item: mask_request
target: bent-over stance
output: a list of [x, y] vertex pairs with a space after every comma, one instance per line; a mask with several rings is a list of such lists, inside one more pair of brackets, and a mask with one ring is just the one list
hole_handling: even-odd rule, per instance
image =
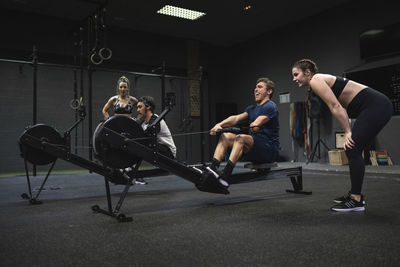
[[[309, 86], [328, 106], [332, 114], [338, 121], [345, 133], [344, 147], [349, 161], [349, 165], [351, 184], [351, 189], [347, 195], [334, 199], [335, 205], [330, 209], [334, 211], [361, 211], [365, 210], [364, 203], [364, 198], [361, 193], [365, 169], [364, 159], [362, 157], [362, 151], [366, 146], [380, 131], [390, 119], [393, 113], [393, 106], [390, 100], [383, 94], [367, 86], [348, 79], [327, 74], [320, 74], [315, 63], [307, 58], [294, 63], [292, 70], [293, 80], [300, 86]], [[353, 128], [350, 127], [349, 118], [356, 118]]]

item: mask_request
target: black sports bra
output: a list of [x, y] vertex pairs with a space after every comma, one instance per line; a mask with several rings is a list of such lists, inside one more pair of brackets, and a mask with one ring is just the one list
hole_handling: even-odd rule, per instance
[[335, 82], [331, 88], [334, 94], [338, 99], [339, 97], [347, 83], [348, 83], [349, 79], [338, 76], [336, 76], [336, 78]]
[[131, 114], [134, 108], [134, 104], [133, 106], [130, 102], [125, 106], [122, 106], [117, 98], [115, 105], [114, 106], [114, 113], [117, 114]]

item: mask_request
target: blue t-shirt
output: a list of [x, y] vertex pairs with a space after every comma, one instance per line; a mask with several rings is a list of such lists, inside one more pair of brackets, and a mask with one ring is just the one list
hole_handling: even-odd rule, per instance
[[272, 100], [268, 100], [268, 101], [261, 105], [253, 105], [246, 107], [245, 111], [249, 116], [249, 124], [256, 120], [258, 116], [268, 116], [270, 120], [266, 123], [255, 133], [250, 132], [253, 137], [265, 139], [265, 143], [266, 141], [272, 149], [279, 150], [279, 114], [277, 106]]

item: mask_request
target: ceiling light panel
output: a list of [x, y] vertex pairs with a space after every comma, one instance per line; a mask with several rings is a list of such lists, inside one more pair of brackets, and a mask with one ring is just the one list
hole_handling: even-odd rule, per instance
[[196, 20], [205, 15], [207, 14], [202, 12], [187, 9], [169, 5], [165, 5], [164, 7], [157, 11], [158, 14], [162, 14], [170, 16], [173, 16], [186, 19], [192, 20]]

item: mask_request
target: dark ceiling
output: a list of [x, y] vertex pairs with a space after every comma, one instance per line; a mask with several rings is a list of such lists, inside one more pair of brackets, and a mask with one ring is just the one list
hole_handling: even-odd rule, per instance
[[[131, 29], [137, 31], [165, 34], [171, 36], [200, 40], [211, 44], [227, 46], [243, 41], [284, 25], [319, 13], [342, 4], [350, 0], [312, 0], [302, 1], [280, 0], [271, 1], [265, 0], [143, 0], [32, 0], [1, 0], [0, 7], [6, 9], [66, 19], [79, 23], [99, 9], [99, 6], [105, 6], [107, 11], [106, 24], [112, 26]], [[191, 21], [158, 14], [155, 12], [167, 4], [205, 12], [205, 16], [195, 21]], [[248, 5], [253, 7], [247, 11], [243, 9]]]

